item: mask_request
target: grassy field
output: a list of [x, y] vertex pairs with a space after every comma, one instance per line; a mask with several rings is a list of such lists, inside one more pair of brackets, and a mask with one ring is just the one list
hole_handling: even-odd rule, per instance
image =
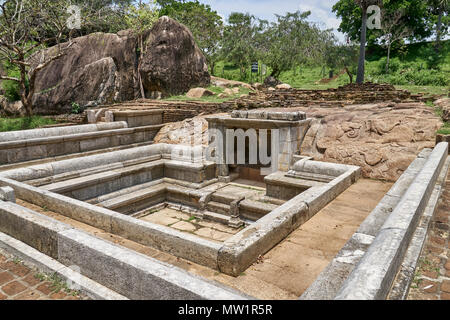
[[48, 125], [57, 124], [54, 120], [38, 116], [34, 116], [30, 118], [0, 118], [0, 132], [14, 131], [23, 130], [34, 129], [42, 127]]

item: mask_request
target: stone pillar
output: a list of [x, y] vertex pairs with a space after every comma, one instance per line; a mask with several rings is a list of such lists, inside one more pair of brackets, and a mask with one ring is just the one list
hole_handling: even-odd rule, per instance
[[242, 197], [230, 203], [230, 215], [231, 217], [228, 223], [229, 226], [233, 228], [238, 228], [243, 227], [244, 223], [240, 218], [239, 203], [246, 199], [244, 198], [246, 197]]

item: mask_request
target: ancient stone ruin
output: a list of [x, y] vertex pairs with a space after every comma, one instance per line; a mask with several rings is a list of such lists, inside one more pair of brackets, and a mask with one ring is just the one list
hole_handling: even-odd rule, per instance
[[[426, 233], [450, 165], [447, 142], [421, 149], [398, 175], [395, 183], [369, 179], [365, 167], [336, 160], [328, 162], [320, 155], [307, 153], [316, 143], [321, 148], [330, 148], [333, 142], [323, 143], [311, 138], [311, 129], [333, 121], [323, 108], [313, 105], [304, 112], [297, 107], [241, 110], [234, 104], [223, 104], [224, 113], [186, 120], [217, 105], [140, 100], [86, 111], [86, 124], [0, 134], [0, 242], [2, 247], [12, 248], [28, 259], [54, 269], [65, 278], [77, 281], [83, 292], [96, 299], [345, 299], [403, 299], [408, 291]], [[357, 108], [352, 105], [343, 107], [346, 115], [335, 114], [336, 119], [347, 117], [340, 125], [332, 125], [350, 139], [371, 132], [372, 146], [377, 144], [375, 136], [388, 127], [371, 119], [372, 106]], [[180, 131], [184, 139], [176, 143], [154, 142], [164, 129], [175, 134], [173, 121], [191, 125], [192, 134]], [[407, 111], [406, 106], [384, 105], [393, 110]], [[359, 121], [372, 121], [370, 128], [361, 127]], [[342, 150], [351, 143], [345, 138], [341, 143]], [[68, 266], [77, 266], [77, 276]], [[355, 123], [344, 130], [347, 120]], [[195, 105], [197, 114], [192, 114]]]

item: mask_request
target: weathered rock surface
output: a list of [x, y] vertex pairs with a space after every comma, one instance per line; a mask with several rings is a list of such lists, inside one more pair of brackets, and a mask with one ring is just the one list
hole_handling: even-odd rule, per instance
[[[313, 156], [316, 160], [362, 166], [363, 175], [368, 178], [396, 181], [423, 148], [433, 148], [435, 144], [436, 132], [442, 125], [442, 121], [435, 114], [433, 109], [422, 103], [379, 103], [361, 105], [347, 105], [343, 107], [318, 106], [283, 109], [266, 109], [276, 111], [301, 111], [306, 112], [308, 118], [314, 119], [306, 136], [301, 150], [303, 155]], [[163, 128], [155, 139], [155, 142], [171, 143], [196, 144], [200, 141], [206, 146], [208, 140], [206, 132], [207, 123], [202, 116], [182, 122], [170, 124]], [[194, 128], [193, 123], [197, 123], [204, 135], [201, 139], [193, 140]]]
[[190, 90], [189, 90], [186, 96], [190, 98], [200, 98], [208, 96], [212, 96], [215, 95], [214, 92], [211, 91], [204, 88], [195, 88]]
[[142, 77], [145, 91], [149, 93], [155, 91], [162, 92], [163, 95], [177, 95], [187, 92], [190, 88], [197, 87], [204, 87], [210, 85], [210, 77], [206, 63], [206, 59], [196, 44], [191, 31], [183, 25], [168, 17], [161, 17], [152, 28], [147, 35], [144, 43], [146, 43], [145, 53], [139, 70]]
[[24, 116], [25, 114], [25, 109], [21, 101], [11, 102], [5, 97], [1, 95], [0, 96], [0, 116]]
[[292, 87], [288, 84], [279, 84], [281, 85], [277, 85], [276, 88], [276, 89], [281, 90], [285, 90], [292, 89]]
[[268, 76], [264, 81], [264, 85], [267, 87], [276, 87], [278, 85], [282, 84], [282, 82], [275, 78], [271, 76]]
[[[83, 107], [129, 100], [135, 98], [138, 93], [137, 78], [135, 67], [137, 63], [136, 50], [136, 37], [130, 32], [124, 31], [117, 34], [111, 34], [97, 33], [74, 39], [72, 44], [64, 56], [52, 62], [45, 68], [39, 72], [36, 81], [36, 91], [33, 98], [33, 104], [37, 113], [57, 114], [71, 111], [71, 103], [76, 102]], [[57, 48], [53, 47], [39, 53], [31, 59], [35, 66], [41, 61], [55, 54]]]
[[442, 115], [443, 121], [448, 122], [450, 122], [450, 98], [443, 98], [438, 100], [437, 100], [433, 103], [437, 106], [442, 109], [443, 113]]
[[253, 90], [253, 88], [250, 84], [238, 81], [230, 80], [222, 78], [211, 76], [211, 84], [218, 87], [229, 88], [241, 87]]
[[[192, 87], [208, 85], [210, 78], [204, 57], [196, 45], [191, 33], [186, 27], [167, 17], [161, 17], [153, 28], [145, 34], [144, 39], [146, 46], [141, 62], [137, 52], [138, 40], [131, 30], [122, 31], [117, 34], [97, 33], [74, 39], [72, 44], [66, 51], [64, 56], [52, 62], [38, 73], [36, 81], [36, 90], [33, 100], [36, 113], [55, 114], [70, 112], [74, 102], [83, 107], [88, 107], [132, 100], [140, 97], [140, 88], [138, 77], [139, 71], [143, 79], [144, 90], [147, 98], [156, 97], [158, 91], [164, 95], [185, 93]], [[57, 52], [54, 47], [40, 52], [32, 57], [31, 62], [34, 67]], [[68, 44], [62, 44], [67, 48]]]
[[185, 120], [181, 122], [170, 123], [163, 127], [154, 139], [155, 144], [156, 143], [177, 144], [194, 146], [197, 145], [208, 145], [208, 123], [204, 116], [199, 116], [194, 118]]

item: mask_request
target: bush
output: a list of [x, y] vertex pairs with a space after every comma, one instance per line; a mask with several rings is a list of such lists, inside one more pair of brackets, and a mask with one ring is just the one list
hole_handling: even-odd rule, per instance
[[[12, 102], [20, 100], [20, 88], [18, 83], [14, 81], [5, 80], [1, 82], [2, 88], [4, 90], [5, 94], [4, 94], [7, 99]], [[7, 75], [11, 77], [16, 77], [16, 78], [20, 77], [20, 71], [15, 66], [8, 64], [10, 63], [5, 63], [3, 67], [6, 72]]]
[[72, 102], [71, 107], [72, 105], [72, 111], [71, 109], [72, 114], [81, 114], [84, 110], [84, 108], [82, 107], [77, 103], [76, 102]]

